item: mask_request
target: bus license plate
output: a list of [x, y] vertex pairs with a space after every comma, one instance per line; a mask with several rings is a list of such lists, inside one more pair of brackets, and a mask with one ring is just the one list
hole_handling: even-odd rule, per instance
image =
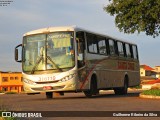
[[51, 86], [43, 86], [43, 90], [52, 90], [54, 88]]

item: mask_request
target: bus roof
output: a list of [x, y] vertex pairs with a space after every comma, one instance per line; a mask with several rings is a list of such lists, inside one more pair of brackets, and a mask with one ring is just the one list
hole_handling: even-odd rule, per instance
[[24, 36], [32, 35], [37, 34], [47, 33], [51, 32], [60, 31], [82, 31], [94, 34], [101, 36], [103, 36], [107, 38], [116, 40], [117, 41], [121, 41], [127, 43], [133, 44], [137, 45], [135, 43], [124, 40], [114, 37], [112, 37], [108, 35], [104, 34], [100, 34], [100, 33], [88, 30], [85, 29], [74, 25], [75, 26], [68, 26], [54, 27], [49, 27], [35, 30], [25, 33]]
[[75, 27], [71, 26], [67, 26], [63, 27], [49, 27], [35, 30], [25, 33], [24, 36], [36, 34], [46, 33], [58, 31], [74, 31], [75, 29]]

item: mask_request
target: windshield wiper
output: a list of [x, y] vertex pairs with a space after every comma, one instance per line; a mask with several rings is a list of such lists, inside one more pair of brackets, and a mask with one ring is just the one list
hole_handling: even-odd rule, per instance
[[44, 48], [45, 47], [41, 47], [40, 50], [40, 55], [33, 68], [31, 72], [31, 74], [34, 74], [35, 70], [39, 64], [43, 59], [44, 54], [43, 56]]
[[57, 66], [59, 65], [55, 64], [55, 62], [48, 56], [47, 55], [47, 59], [51, 61], [51, 62], [58, 70], [62, 72], [62, 69]]
[[[34, 73], [39, 64], [43, 59], [43, 55], [44, 47], [41, 47], [40, 54], [40, 55], [37, 61], [36, 62], [36, 63], [31, 71], [31, 74], [35, 74]], [[51, 62], [58, 70], [62, 72], [62, 69], [57, 66], [59, 65], [55, 64], [55, 62], [48, 56], [47, 55], [47, 59], [51, 61]]]
[[31, 72], [31, 74], [34, 74], [35, 70], [39, 64], [43, 59], [43, 55], [41, 56], [40, 56], [36, 62], [36, 63], [33, 68]]
[[[31, 74], [34, 74], [35, 70], [41, 61], [43, 60], [43, 56], [40, 56], [38, 59], [31, 72]], [[57, 66], [59, 65], [56, 65], [52, 59], [48, 56], [47, 55], [47, 59], [51, 61], [51, 62], [58, 70], [62, 72], [62, 69]]]

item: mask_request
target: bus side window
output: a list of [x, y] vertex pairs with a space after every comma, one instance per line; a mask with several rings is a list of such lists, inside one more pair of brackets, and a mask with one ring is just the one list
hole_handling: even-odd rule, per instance
[[117, 42], [118, 49], [118, 53], [120, 57], [124, 57], [124, 53], [123, 44], [122, 42]]
[[115, 49], [115, 44], [113, 40], [109, 39], [109, 47], [110, 55], [115, 55], [116, 50]]
[[132, 45], [133, 54], [133, 58], [136, 59], [138, 59], [138, 55], [137, 48], [135, 45]]
[[98, 43], [99, 54], [103, 55], [107, 55], [106, 42], [105, 38], [101, 37], [97, 37]]
[[91, 53], [97, 54], [98, 52], [98, 48], [96, 36], [93, 34], [87, 33], [87, 42], [88, 52]]
[[129, 44], [125, 44], [126, 54], [127, 58], [131, 58], [131, 52]]

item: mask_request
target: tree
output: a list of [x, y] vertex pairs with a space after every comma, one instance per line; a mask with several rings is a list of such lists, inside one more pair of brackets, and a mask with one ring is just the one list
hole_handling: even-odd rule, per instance
[[110, 4], [104, 7], [104, 10], [108, 13], [113, 16], [115, 16], [115, 23], [121, 32], [127, 33], [144, 32], [148, 35], [155, 37], [159, 35], [160, 33], [160, 0], [109, 0], [110, 2]]

